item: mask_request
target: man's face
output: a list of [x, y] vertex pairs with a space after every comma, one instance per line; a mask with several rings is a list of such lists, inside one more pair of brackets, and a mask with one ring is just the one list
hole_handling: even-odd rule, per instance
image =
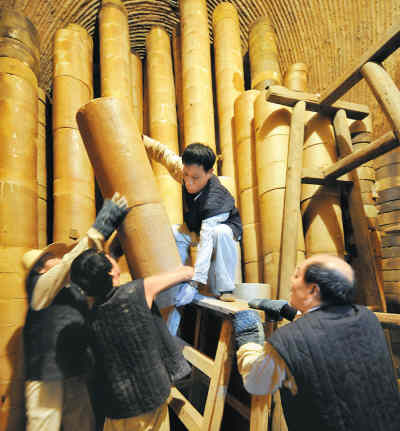
[[203, 166], [196, 164], [192, 164], [190, 165], [183, 165], [183, 178], [184, 184], [186, 189], [189, 194], [195, 194], [199, 192], [204, 188], [211, 177], [213, 172], [213, 168], [208, 171], [205, 171]]
[[43, 274], [47, 272], [56, 265], [60, 262], [61, 262], [61, 258], [55, 256], [51, 254], [48, 254], [43, 266], [39, 271], [40, 274]]
[[311, 262], [307, 260], [296, 268], [294, 273], [291, 278], [291, 288], [289, 302], [291, 305], [302, 312], [305, 312], [311, 308], [319, 304], [319, 290], [318, 286], [312, 283], [306, 283], [304, 280], [304, 274], [307, 267]]
[[109, 274], [111, 275], [113, 284], [114, 287], [119, 285], [120, 283], [120, 277], [121, 271], [119, 266], [117, 262], [112, 256], [107, 254], [106, 256], [111, 263], [112, 264], [112, 268]]

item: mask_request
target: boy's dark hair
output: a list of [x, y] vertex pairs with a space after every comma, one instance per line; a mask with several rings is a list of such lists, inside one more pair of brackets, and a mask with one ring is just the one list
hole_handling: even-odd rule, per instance
[[113, 287], [112, 278], [110, 274], [109, 274], [112, 269], [112, 264], [106, 256], [104, 252], [100, 252], [94, 249], [88, 249], [75, 258], [72, 263], [70, 273], [71, 281], [78, 285], [89, 296], [104, 298]]
[[307, 283], [314, 283], [318, 285], [320, 290], [321, 302], [327, 304], [349, 304], [353, 302], [355, 291], [355, 282], [348, 279], [340, 272], [334, 269], [325, 267], [322, 263], [315, 263], [310, 265], [305, 269], [304, 280]]
[[199, 143], [194, 143], [187, 146], [183, 152], [182, 157], [182, 161], [184, 165], [191, 165], [196, 164], [202, 166], [206, 172], [213, 168], [216, 158], [215, 154], [211, 148], [203, 144]]

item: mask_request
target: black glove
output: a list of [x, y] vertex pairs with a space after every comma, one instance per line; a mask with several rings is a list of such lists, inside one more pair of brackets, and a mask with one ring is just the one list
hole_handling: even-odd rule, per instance
[[233, 321], [233, 326], [235, 333], [236, 344], [236, 348], [239, 349], [243, 345], [250, 342], [259, 344], [263, 346], [265, 340], [264, 331], [260, 317], [256, 311], [250, 310], [244, 310], [238, 312], [234, 314]]
[[128, 211], [128, 207], [126, 198], [115, 192], [111, 200], [107, 199], [104, 201], [103, 206], [99, 212], [93, 225], [93, 227], [103, 235], [106, 241], [118, 226], [122, 221], [126, 215]]
[[282, 318], [292, 321], [296, 315], [297, 311], [294, 307], [290, 306], [286, 300], [271, 300], [267, 299], [255, 298], [248, 302], [249, 307], [262, 310], [266, 313], [266, 319], [273, 322], [282, 320]]

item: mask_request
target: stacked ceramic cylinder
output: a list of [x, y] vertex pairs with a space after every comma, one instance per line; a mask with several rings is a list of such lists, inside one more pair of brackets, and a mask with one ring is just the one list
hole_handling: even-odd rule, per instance
[[117, 97], [122, 100], [133, 110], [132, 92], [131, 59], [129, 33], [127, 12], [123, 4], [120, 0], [103, 0], [99, 17], [100, 47], [101, 81], [101, 93], [102, 97]]
[[214, 44], [215, 62], [215, 72], [217, 95], [219, 140], [219, 145], [222, 158], [221, 169], [221, 175], [232, 177], [237, 184], [237, 177], [234, 153], [234, 127], [233, 123], [234, 111], [234, 104], [236, 99], [244, 90], [244, 77], [240, 35], [239, 18], [236, 8], [230, 3], [226, 2], [222, 2], [215, 9], [213, 13]]
[[92, 68], [92, 41], [85, 29], [74, 23], [56, 32], [54, 43], [53, 111], [54, 178], [54, 197], [53, 240], [67, 242], [83, 237], [94, 220], [95, 211], [94, 174], [79, 132], [75, 117], [79, 108], [93, 97]]
[[278, 51], [275, 39], [274, 29], [268, 17], [262, 16], [253, 23], [249, 29], [249, 52], [251, 71], [251, 88], [254, 89], [262, 90], [271, 85], [280, 85], [282, 81], [278, 56]]
[[12, 10], [0, 9], [0, 184], [1, 188], [0, 203], [0, 431], [24, 431], [24, 389], [22, 333], [27, 307], [26, 295], [24, 282], [25, 274], [21, 264], [21, 258], [26, 251], [38, 246], [37, 202], [38, 198], [37, 174], [38, 98], [37, 74], [39, 66], [39, 45], [37, 32], [31, 23], [22, 15]]
[[91, 101], [79, 110], [77, 120], [103, 196], [109, 198], [117, 191], [126, 196], [130, 210], [118, 232], [122, 247], [126, 255], [131, 273], [136, 278], [144, 277], [175, 268], [181, 264], [179, 255], [165, 209], [162, 203], [157, 184], [144, 146], [132, 112], [124, 101], [118, 98], [102, 98]]
[[46, 246], [48, 242], [47, 237], [47, 175], [46, 152], [46, 94], [40, 87], [38, 90], [38, 129], [37, 152], [37, 173], [38, 195], [38, 245], [40, 249]]
[[[179, 150], [177, 116], [174, 80], [170, 40], [166, 31], [158, 27], [153, 27], [146, 36], [147, 60], [146, 65], [148, 89], [149, 117], [149, 131], [151, 137], [165, 144], [169, 149], [178, 154]], [[169, 218], [170, 224], [182, 224], [182, 196], [181, 185], [174, 180], [165, 168], [159, 163], [152, 161], [153, 171], [157, 180], [161, 196]]]
[[234, 119], [236, 140], [235, 151], [237, 164], [238, 182], [238, 190], [241, 216], [243, 227], [243, 236], [242, 240], [243, 256], [243, 264], [245, 281], [249, 283], [263, 282], [263, 257], [261, 239], [261, 234], [256, 167], [256, 146], [254, 128], [254, 102], [260, 92], [256, 90], [248, 90], [238, 97], [235, 103], [235, 115]]
[[212, 85], [211, 64], [207, 6], [205, 0], [183, 0], [179, 1], [180, 11], [182, 62], [182, 81], [184, 128], [184, 146], [198, 142], [209, 146], [215, 153], [216, 147], [215, 140], [214, 109]]
[[307, 88], [308, 68], [306, 64], [302, 63], [294, 63], [289, 66], [286, 74], [284, 80], [284, 86], [293, 91], [306, 92]]
[[[303, 184], [301, 194], [301, 205], [307, 257], [319, 253], [333, 254], [340, 256], [344, 256], [344, 241], [341, 206], [340, 189], [336, 186], [323, 186], [308, 184]], [[305, 131], [305, 139], [303, 151], [303, 168], [322, 170], [337, 161], [336, 145], [333, 127], [330, 119], [317, 113], [309, 113]]]
[[143, 79], [142, 62], [139, 56], [131, 52], [130, 59], [131, 74], [132, 94], [132, 103], [134, 115], [137, 120], [138, 128], [140, 133], [143, 133]]
[[375, 160], [376, 184], [376, 188], [378, 196], [377, 203], [378, 212], [377, 221], [378, 226], [382, 234], [382, 273], [384, 285], [384, 291], [389, 311], [396, 312], [400, 312], [400, 150], [396, 149], [381, 156]]

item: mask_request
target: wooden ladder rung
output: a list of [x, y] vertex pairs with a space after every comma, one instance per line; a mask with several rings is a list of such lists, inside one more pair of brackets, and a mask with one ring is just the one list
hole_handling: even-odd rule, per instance
[[178, 339], [183, 348], [183, 354], [186, 360], [192, 364], [196, 368], [203, 372], [203, 373], [209, 377], [212, 375], [214, 368], [215, 364], [213, 360], [209, 357], [201, 352], [197, 350], [192, 346], [187, 343], [182, 339]]
[[171, 392], [169, 400], [169, 404], [177, 414], [179, 418], [185, 425], [189, 430], [197, 431], [202, 431], [203, 418], [201, 414], [196, 410], [186, 397], [175, 387], [171, 388]]

